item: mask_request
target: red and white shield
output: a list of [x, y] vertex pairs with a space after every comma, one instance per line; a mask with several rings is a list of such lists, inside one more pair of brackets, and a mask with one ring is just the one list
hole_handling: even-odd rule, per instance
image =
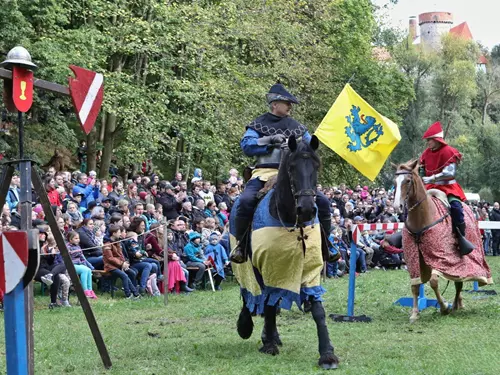
[[15, 231], [11, 232], [4, 232], [0, 237], [0, 289], [6, 294], [12, 291], [22, 279], [26, 271], [28, 262], [28, 242], [27, 233], [23, 231]]

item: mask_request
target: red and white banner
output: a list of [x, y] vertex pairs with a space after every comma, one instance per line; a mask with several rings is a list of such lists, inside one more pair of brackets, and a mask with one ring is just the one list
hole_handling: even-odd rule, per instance
[[69, 89], [70, 93], [76, 113], [78, 119], [84, 132], [89, 135], [95, 123], [101, 107], [103, 99], [103, 75], [83, 68], [72, 65], [70, 65], [70, 69], [74, 72], [75, 78], [69, 76]]
[[0, 289], [6, 294], [12, 291], [22, 279], [26, 271], [28, 262], [28, 242], [27, 233], [23, 231], [15, 231], [11, 232], [5, 232], [0, 235]]
[[[398, 230], [403, 229], [406, 225], [402, 222], [398, 222], [394, 223], [390, 223], [358, 224], [357, 228], [362, 231], [370, 231], [381, 230], [385, 231]], [[500, 222], [488, 221], [477, 221], [479, 229], [500, 229]]]

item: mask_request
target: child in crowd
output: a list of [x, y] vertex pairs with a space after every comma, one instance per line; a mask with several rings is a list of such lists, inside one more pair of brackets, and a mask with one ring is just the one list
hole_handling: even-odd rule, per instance
[[68, 250], [70, 254], [77, 273], [79, 275], [82, 286], [84, 290], [85, 295], [89, 298], [93, 299], [97, 299], [97, 297], [92, 289], [92, 270], [95, 268], [87, 261], [79, 244], [80, 240], [79, 233], [73, 231], [68, 234], [69, 245], [68, 243]]
[[[66, 272], [62, 272], [57, 275], [60, 281], [59, 285], [58, 296], [60, 305], [64, 307], [71, 307], [69, 300], [69, 289], [71, 284], [69, 277]], [[62, 257], [58, 249], [54, 238], [52, 234], [49, 234], [47, 237], [48, 252], [55, 255], [54, 263], [64, 265]]]
[[[202, 280], [205, 269], [211, 265], [210, 261], [203, 255], [201, 240], [201, 234], [193, 230], [189, 235], [189, 242], [184, 248], [184, 258], [183, 260], [187, 267], [194, 267], [198, 268], [195, 277], [194, 284], [199, 286]], [[189, 286], [191, 289], [192, 287], [190, 284]]]
[[71, 203], [68, 203], [67, 213], [69, 214], [70, 218], [70, 224], [75, 228], [77, 228], [83, 220], [83, 217], [78, 207], [77, 203], [73, 202], [69, 202]]
[[220, 284], [225, 278], [225, 268], [229, 266], [229, 261], [225, 250], [221, 244], [219, 243], [221, 238], [219, 232], [212, 232], [209, 237], [209, 244], [205, 249], [205, 256], [212, 259], [216, 269], [212, 271], [216, 272], [214, 277], [216, 290], [221, 290]]

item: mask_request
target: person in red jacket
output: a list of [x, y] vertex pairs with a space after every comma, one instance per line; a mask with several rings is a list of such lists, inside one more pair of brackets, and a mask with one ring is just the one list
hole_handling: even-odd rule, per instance
[[55, 180], [53, 177], [50, 176], [45, 179], [44, 184], [50, 204], [54, 206], [62, 207], [62, 201], [61, 201], [59, 192], [56, 187]]
[[448, 145], [443, 138], [443, 130], [439, 121], [430, 126], [423, 136], [423, 139], [427, 141], [427, 148], [420, 157], [420, 174], [427, 190], [432, 189], [437, 189], [444, 192], [447, 196], [450, 206], [450, 214], [458, 241], [461, 255], [467, 255], [474, 249], [474, 245], [465, 238], [466, 228], [464, 217], [462, 202], [466, 200], [465, 194], [456, 179], [457, 167], [461, 160], [462, 156], [458, 150]]

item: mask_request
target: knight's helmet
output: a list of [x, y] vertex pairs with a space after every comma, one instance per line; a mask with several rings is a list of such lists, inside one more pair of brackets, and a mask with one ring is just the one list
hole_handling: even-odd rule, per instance
[[278, 82], [272, 86], [269, 91], [266, 95], [266, 97], [268, 104], [272, 103], [274, 101], [282, 101], [289, 102], [294, 104], [298, 104], [300, 103], [298, 99], [293, 95], [287, 91], [283, 85], [279, 82]]
[[12, 66], [16, 65], [28, 70], [36, 70], [38, 66], [33, 63], [30, 53], [22, 46], [16, 46], [8, 52], [6, 60], [0, 63], [0, 67], [1, 66], [7, 69], [12, 69]]

